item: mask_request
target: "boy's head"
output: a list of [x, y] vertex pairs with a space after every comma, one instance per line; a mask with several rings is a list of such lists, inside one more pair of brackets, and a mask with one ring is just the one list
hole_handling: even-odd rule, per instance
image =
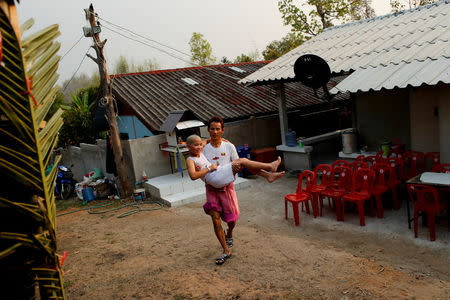
[[203, 144], [202, 140], [199, 136], [194, 134], [195, 135], [190, 135], [186, 140], [187, 147], [190, 153], [190, 154], [195, 156], [199, 155], [203, 148]]

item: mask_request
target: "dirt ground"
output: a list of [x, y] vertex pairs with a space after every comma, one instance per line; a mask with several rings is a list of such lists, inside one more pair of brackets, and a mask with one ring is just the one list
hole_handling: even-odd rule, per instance
[[[414, 239], [412, 230], [407, 229], [406, 220], [402, 220], [405, 234], [383, 233], [381, 221], [375, 218], [366, 218], [367, 228], [360, 227], [356, 215], [348, 214], [344, 223], [335, 220], [327, 205], [324, 209], [327, 213], [321, 218], [314, 219], [309, 215], [302, 213], [300, 227], [295, 227], [291, 210], [289, 220], [284, 219], [283, 195], [295, 191], [296, 179], [286, 177], [270, 185], [259, 179], [251, 179], [252, 187], [238, 191], [241, 211], [241, 216], [235, 231], [231, 258], [223, 266], [216, 266], [213, 261], [222, 251], [214, 235], [209, 217], [203, 213], [202, 203], [196, 203], [177, 208], [165, 208], [158, 210], [142, 212], [123, 218], [116, 217], [125, 210], [103, 214], [89, 214], [84, 211], [57, 217], [57, 230], [59, 252], [68, 251], [69, 255], [64, 265], [66, 293], [68, 299], [425, 299], [450, 299], [450, 235], [437, 233], [437, 242], [429, 242], [426, 228], [419, 227], [421, 233], [418, 239]], [[385, 223], [395, 216], [386, 213]]]

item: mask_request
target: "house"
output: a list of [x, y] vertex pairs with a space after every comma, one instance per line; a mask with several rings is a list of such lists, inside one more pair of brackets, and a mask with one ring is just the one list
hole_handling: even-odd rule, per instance
[[[351, 93], [353, 112], [353, 126], [357, 128], [360, 145], [367, 145], [375, 151], [384, 139], [401, 140], [407, 148], [423, 152], [440, 151], [442, 161], [450, 164], [450, 1], [446, 0], [414, 9], [330, 28], [274, 61], [268, 64], [241, 80], [240, 83], [248, 85], [275, 84], [282, 86], [295, 79], [293, 66], [297, 58], [305, 54], [315, 54], [326, 60], [334, 76], [345, 74], [350, 74], [332, 89], [330, 93]], [[285, 101], [289, 101], [288, 94]]]
[[[263, 147], [276, 145], [280, 139], [277, 116], [277, 90], [270, 86], [261, 86], [249, 89], [237, 82], [270, 62], [255, 62], [152, 71], [148, 72], [116, 75], [111, 75], [111, 84], [114, 97], [117, 101], [119, 114], [118, 119], [119, 131], [131, 139], [161, 134], [160, 129], [170, 112], [178, 110], [183, 111], [188, 110], [194, 113], [199, 120], [205, 123], [211, 116], [218, 115], [222, 117], [227, 124], [226, 137], [230, 138], [236, 145], [247, 143], [255, 147]], [[297, 82], [286, 84], [285, 91], [289, 98], [286, 103], [288, 113], [290, 117], [298, 119], [302, 115], [324, 112], [327, 120], [336, 120], [348, 104], [349, 95], [341, 94], [331, 103], [318, 96], [310, 89]], [[336, 76], [330, 84], [330, 88], [340, 82], [346, 76]], [[337, 121], [329, 125], [335, 128]], [[315, 119], [319, 115], [313, 114]]]

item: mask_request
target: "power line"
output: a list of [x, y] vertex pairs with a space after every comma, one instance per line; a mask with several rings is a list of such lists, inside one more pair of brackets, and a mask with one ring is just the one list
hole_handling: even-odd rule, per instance
[[84, 36], [83, 33], [78, 40], [62, 57], [61, 56], [60, 63], [68, 53], [79, 43]]
[[[188, 64], [193, 66], [209, 68], [212, 71], [235, 80], [241, 80], [241, 78], [230, 75], [216, 70], [211, 67], [206, 66], [202, 66], [186, 60], [175, 55], [165, 50], [142, 41], [141, 41], [110, 28], [109, 27], [99, 23], [99, 25], [103, 27], [124, 37], [142, 44], [150, 47], [154, 49], [162, 52], [172, 57], [182, 61]], [[133, 31], [119, 25], [113, 23], [98, 16], [98, 14], [95, 14], [97, 18], [102, 20], [114, 26], [130, 33], [134, 35], [163, 46], [190, 57], [190, 55], [183, 52], [174, 48], [141, 35], [133, 32]]]
[[87, 56], [88, 53], [91, 46], [89, 46], [80, 63], [70, 79], [65, 86], [62, 92], [63, 93], [64, 93], [66, 89], [72, 80], [73, 79], [80, 68], [84, 60]]
[[190, 65], [194, 66], [207, 68], [214, 72], [215, 72], [223, 76], [225, 76], [231, 78], [235, 80], [241, 80], [241, 78], [224, 73], [214, 69], [213, 67], [207, 66], [203, 66], [193, 63], [194, 62], [184, 60], [184, 59], [174, 55], [173, 54], [158, 47], [156, 47], [147, 43], [123, 34], [104, 25], [101, 25], [102, 27], [107, 29], [120, 35], [126, 38], [137, 42], [162, 52], [172, 57], [182, 61]]
[[100, 19], [104, 21], [109, 24], [128, 32], [134, 35], [142, 38], [155, 43], [161, 46], [163, 46], [179, 53], [187, 56], [190, 57], [191, 55], [181, 51], [177, 49], [147, 37], [137, 33], [133, 32], [133, 31], [116, 24], [113, 23], [100, 17], [97, 18]]
[[137, 42], [150, 47], [154, 49], [162, 52], [172, 57], [180, 60], [184, 62], [192, 65], [192, 63], [183, 59], [183, 58], [178, 57], [167, 51], [158, 47], [151, 45], [147, 43], [126, 35], [122, 34], [122, 33], [108, 27], [104, 25], [101, 25], [102, 27], [107, 29], [120, 35], [126, 38]]

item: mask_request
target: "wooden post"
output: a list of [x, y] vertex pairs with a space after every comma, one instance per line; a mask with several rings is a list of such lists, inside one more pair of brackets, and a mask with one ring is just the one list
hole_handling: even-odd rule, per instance
[[287, 118], [286, 101], [284, 83], [281, 82], [277, 84], [277, 92], [278, 104], [279, 112], [280, 130], [282, 142], [282, 145], [286, 145], [286, 133], [288, 129], [288, 122]]
[[106, 43], [106, 38], [102, 43], [100, 40], [99, 33], [94, 33], [94, 28], [96, 25], [95, 15], [92, 3], [86, 11], [86, 17], [89, 21], [91, 28], [92, 35], [94, 43], [93, 47], [97, 55], [97, 59], [88, 54], [86, 55], [96, 62], [99, 68], [100, 80], [100, 85], [99, 89], [102, 96], [106, 101], [107, 120], [110, 128], [110, 134], [114, 157], [120, 185], [120, 197], [125, 198], [131, 195], [130, 188], [128, 181], [123, 155], [114, 108], [114, 103], [110, 88], [110, 81], [106, 67], [106, 61], [103, 53], [103, 49]]

